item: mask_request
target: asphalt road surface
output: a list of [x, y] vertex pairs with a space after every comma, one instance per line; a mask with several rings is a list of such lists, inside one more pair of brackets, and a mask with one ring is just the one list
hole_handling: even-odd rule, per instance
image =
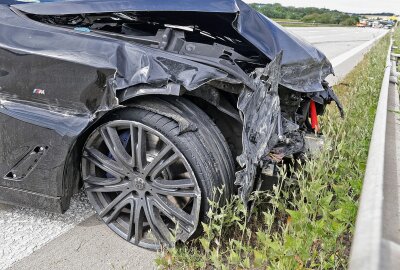
[[[27, 208], [15, 207], [0, 205], [0, 269], [5, 269], [11, 266], [12, 269], [151, 269], [156, 253], [141, 249], [127, 243], [116, 235], [93, 216], [94, 213], [83, 194], [79, 194], [73, 198], [70, 211], [63, 215], [46, 213], [42, 211]], [[334, 65], [337, 74], [343, 75], [350, 71], [376, 39], [386, 32], [385, 30], [367, 28], [363, 29], [351, 28], [289, 28], [290, 31], [308, 41], [324, 52]]]
[[304, 27], [294, 28], [288, 28], [291, 32], [309, 42], [318, 48], [331, 60], [350, 50], [359, 46], [387, 32], [388, 31], [383, 29], [365, 28], [341, 27], [309, 27], [311, 28]]
[[384, 29], [363, 28], [343, 27], [314, 27], [310, 28], [288, 28], [291, 32], [312, 44], [323, 52], [331, 62], [334, 68], [336, 76], [330, 76], [326, 79], [332, 86], [339, 82], [362, 60], [363, 56], [374, 43], [378, 39], [384, 35], [389, 31]]

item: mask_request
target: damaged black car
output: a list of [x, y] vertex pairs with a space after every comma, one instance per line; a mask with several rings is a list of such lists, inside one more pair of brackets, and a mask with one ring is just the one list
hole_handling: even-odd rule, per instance
[[208, 209], [216, 189], [222, 190], [222, 201], [237, 193], [246, 204], [262, 177], [286, 159], [304, 156], [308, 150], [306, 137], [319, 132], [318, 116], [324, 113], [325, 106], [333, 101], [341, 108], [340, 103], [324, 78], [333, 73], [332, 65], [320, 51], [290, 33], [240, 0], [140, 0], [42, 1], [38, 3], [23, 3], [12, 0], [0, 0], [0, 202], [39, 208], [47, 211], [64, 212], [69, 208], [71, 196], [83, 186], [90, 202], [102, 220], [117, 234], [131, 243], [150, 249], [158, 249], [162, 245], [172, 246], [177, 241], [185, 241], [194, 236]]

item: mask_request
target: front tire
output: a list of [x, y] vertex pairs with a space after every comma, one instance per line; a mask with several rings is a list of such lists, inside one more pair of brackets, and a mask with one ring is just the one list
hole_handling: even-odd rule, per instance
[[[223, 200], [232, 194], [234, 177], [234, 163], [226, 142], [221, 133], [209, 117], [194, 104], [182, 98], [152, 98], [151, 102], [152, 106], [146, 109], [146, 102], [141, 102], [140, 108], [133, 106], [115, 112], [89, 136], [84, 148], [82, 163], [82, 176], [89, 200], [102, 220], [116, 233], [133, 244], [150, 249], [159, 249], [161, 245], [172, 246], [178, 241], [186, 241], [197, 231], [199, 223], [206, 219], [206, 213], [209, 208], [209, 199], [213, 200], [213, 193], [216, 187], [224, 189]], [[178, 121], [179, 117], [195, 126], [195, 130], [182, 133]], [[178, 117], [169, 117], [171, 107]], [[157, 103], [157, 111], [152, 110]]]

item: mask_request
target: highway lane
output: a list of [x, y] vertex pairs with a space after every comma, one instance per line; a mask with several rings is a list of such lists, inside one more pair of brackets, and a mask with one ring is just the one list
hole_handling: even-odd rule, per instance
[[383, 29], [365, 28], [343, 27], [292, 27], [287, 29], [291, 32], [312, 44], [320, 50], [331, 60], [350, 50], [363, 44], [387, 32], [388, 31]]
[[363, 56], [372, 46], [375, 42], [386, 34], [389, 31], [384, 29], [365, 28], [343, 27], [313, 27], [311, 28], [304, 27], [300, 28], [288, 28], [289, 31], [312, 44], [324, 53], [332, 63], [335, 72], [335, 76], [331, 75], [326, 79], [332, 86], [338, 83], [362, 60]]
[[[72, 207], [65, 215], [51, 214], [36, 210], [25, 208], [0, 205], [0, 269], [4, 269], [18, 260], [22, 260], [13, 265], [12, 269], [31, 269], [37, 268], [77, 269], [94, 268], [98, 269], [121, 268], [149, 269], [154, 253], [127, 244], [117, 237], [104, 225], [92, 216], [93, 212], [84, 196], [80, 195], [73, 198]], [[346, 73], [360, 60], [367, 47], [358, 52], [357, 48], [361, 48], [375, 38], [383, 34], [385, 30], [379, 29], [335, 28], [315, 27], [317, 28], [289, 28], [290, 31], [314, 45], [327, 55], [329, 59], [340, 64], [336, 69], [336, 73]], [[348, 63], [340, 63], [344, 58]]]

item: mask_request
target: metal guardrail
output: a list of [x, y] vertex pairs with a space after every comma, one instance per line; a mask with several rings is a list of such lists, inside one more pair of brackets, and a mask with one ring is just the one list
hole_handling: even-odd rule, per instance
[[[393, 42], [391, 42], [387, 58], [386, 68], [378, 104], [370, 146], [367, 164], [358, 213], [355, 232], [351, 250], [349, 270], [363, 270], [400, 269], [400, 245], [399, 216], [399, 197], [400, 185], [398, 172], [400, 167], [400, 163], [396, 159], [400, 154], [397, 149], [400, 144], [400, 136], [397, 140], [398, 143], [396, 147], [396, 136], [399, 134], [399, 128], [392, 122], [396, 122], [397, 116], [389, 110], [394, 99], [398, 107], [398, 93], [396, 89], [396, 80], [392, 77], [397, 75], [395, 71], [396, 63], [391, 62], [391, 51]], [[388, 145], [388, 133], [392, 133], [392, 138], [394, 135], [394, 145]]]

